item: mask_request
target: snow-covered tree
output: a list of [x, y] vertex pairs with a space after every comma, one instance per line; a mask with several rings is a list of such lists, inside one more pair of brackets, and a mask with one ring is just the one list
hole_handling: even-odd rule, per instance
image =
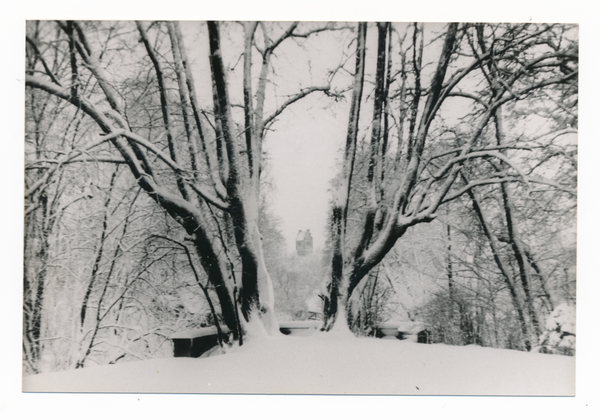
[[[525, 172], [522, 157], [531, 147], [531, 138], [551, 142], [553, 133], [540, 132], [535, 135], [520, 126], [518, 115], [510, 111], [519, 108], [545, 107], [544, 113], [538, 113], [540, 127], [552, 126], [552, 130], [573, 130], [570, 122], [577, 110], [546, 105], [564, 102], [576, 107], [578, 68], [577, 29], [567, 25], [458, 24], [434, 25], [428, 32], [422, 24], [401, 25], [381, 23], [370, 26], [377, 41], [370, 44], [367, 40], [369, 25], [362, 23], [357, 28], [356, 61], [346, 144], [344, 148], [340, 181], [334, 195], [331, 274], [325, 308], [325, 330], [332, 329], [339, 314], [356, 311], [369, 275], [413, 226], [435, 220], [444, 206], [465, 196], [476, 195], [491, 185], [500, 185], [506, 217], [508, 240], [512, 247], [518, 275], [514, 277], [507, 271], [504, 277], [518, 318], [526, 348], [530, 349], [539, 322], [534, 306], [529, 267], [536, 264], [529, 261], [516, 218], [512, 184], [524, 184], [534, 195], [550, 188], [572, 196], [576, 193], [573, 184], [562, 178], [539, 174], [532, 170]], [[369, 152], [366, 159], [360, 159], [359, 132], [365, 134]], [[357, 185], [367, 185], [366, 200], [357, 199], [353, 194]], [[350, 208], [362, 208], [360, 220], [349, 220]], [[366, 74], [365, 68], [370, 56], [374, 64], [374, 74]], [[372, 102], [363, 99], [363, 91], [369, 81], [374, 87], [367, 95]], [[365, 104], [372, 104], [372, 113], [367, 117], [361, 112]], [[557, 114], [572, 116], [568, 122]], [[371, 54], [366, 46], [377, 45]], [[364, 176], [358, 169], [366, 165]], [[547, 162], [541, 158], [538, 166]]]
[[545, 331], [540, 337], [538, 351], [544, 353], [548, 353], [568, 355], [575, 355], [576, 345], [576, 312], [574, 307], [564, 303], [557, 306], [547, 319], [545, 325]]

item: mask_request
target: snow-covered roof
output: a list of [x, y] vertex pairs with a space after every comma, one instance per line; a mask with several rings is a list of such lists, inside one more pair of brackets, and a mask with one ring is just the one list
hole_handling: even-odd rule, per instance
[[[207, 327], [194, 329], [190, 329], [177, 332], [170, 336], [170, 339], [190, 339], [217, 334], [217, 330], [215, 326], [211, 327]], [[230, 332], [226, 326], [221, 326], [221, 330], [226, 333]]]

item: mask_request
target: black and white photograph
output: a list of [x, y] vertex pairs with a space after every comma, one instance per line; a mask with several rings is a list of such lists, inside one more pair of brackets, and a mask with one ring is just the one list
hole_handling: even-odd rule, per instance
[[552, 23], [449, 23], [403, 22], [31, 20], [26, 22], [25, 79], [25, 190], [23, 306], [23, 392], [143, 392], [158, 393], [573, 396], [575, 392], [579, 25]]
[[594, 150], [592, 76], [590, 21], [566, 6], [564, 14], [515, 2], [478, 15], [448, 4], [434, 10], [402, 13], [402, 5], [378, 0], [370, 6], [310, 1], [280, 13], [273, 2], [237, 7], [238, 1], [209, 7], [175, 0], [171, 6], [107, 5], [84, 11], [43, 6], [20, 15], [6, 54], [17, 65], [3, 80], [16, 89], [4, 89], [10, 125], [6, 200], [17, 212], [4, 217], [10, 235], [2, 242], [8, 288], [2, 310], [9, 392], [0, 413], [62, 413], [65, 419], [78, 414], [100, 419], [118, 412], [153, 418], [194, 416], [289, 418], [421, 416], [470, 418], [520, 416], [595, 418], [588, 380], [596, 368], [594, 241]]

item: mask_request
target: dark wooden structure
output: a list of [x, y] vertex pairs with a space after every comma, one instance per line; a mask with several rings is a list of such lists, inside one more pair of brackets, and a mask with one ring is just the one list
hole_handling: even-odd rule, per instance
[[[214, 347], [218, 345], [217, 329], [214, 327], [207, 327], [196, 329], [183, 331], [175, 334], [170, 337], [174, 345], [174, 357], [199, 357]], [[225, 327], [222, 333], [227, 334], [230, 332]], [[226, 335], [223, 340], [227, 341], [228, 337]]]
[[429, 330], [425, 329], [418, 332], [417, 337], [417, 341], [418, 343], [431, 344], [431, 335]]

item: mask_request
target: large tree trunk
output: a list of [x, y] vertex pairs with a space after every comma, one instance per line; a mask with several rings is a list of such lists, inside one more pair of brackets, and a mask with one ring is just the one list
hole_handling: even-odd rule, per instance
[[[227, 88], [227, 79], [221, 54], [219, 26], [218, 22], [208, 22], [211, 69], [216, 99], [215, 114], [220, 124], [229, 160], [229, 175], [226, 186], [229, 198], [231, 219], [234, 226], [234, 236], [241, 262], [242, 270], [241, 287], [239, 291], [240, 307], [249, 333], [256, 334], [275, 333], [278, 329], [274, 308], [272, 283], [265, 266], [260, 236], [258, 229], [258, 205], [260, 164], [252, 159], [245, 163], [240, 157], [239, 146], [233, 132], [233, 121], [231, 115], [231, 105]], [[261, 138], [254, 138], [247, 153], [251, 155], [261, 148], [252, 147], [255, 142], [262, 142]], [[259, 322], [263, 315], [266, 321], [267, 329]], [[261, 292], [266, 294], [261, 300]]]
[[347, 328], [346, 315], [346, 304], [348, 297], [348, 277], [344, 273], [344, 257], [345, 235], [348, 212], [348, 207], [354, 167], [362, 93], [364, 82], [364, 70], [365, 64], [367, 23], [359, 23], [358, 28], [355, 73], [347, 135], [344, 156], [341, 183], [337, 190], [335, 197], [331, 223], [332, 236], [332, 253], [331, 270], [327, 284], [327, 293], [324, 299], [323, 314], [323, 323], [322, 330], [327, 331], [331, 330], [336, 322], [339, 313], [344, 317], [343, 323]]

